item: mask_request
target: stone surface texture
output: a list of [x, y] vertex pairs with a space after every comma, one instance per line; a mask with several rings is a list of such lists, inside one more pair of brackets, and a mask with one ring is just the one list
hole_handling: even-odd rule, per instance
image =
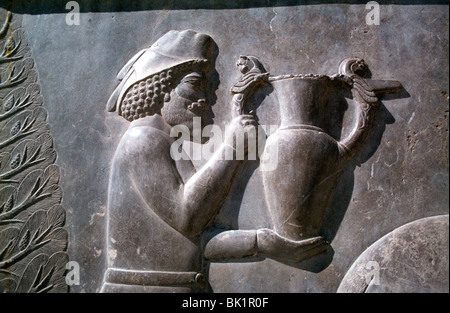
[[424, 293], [449, 292], [449, 268], [448, 257], [449, 235], [449, 215], [444, 215], [420, 219], [400, 227], [378, 240], [362, 253], [351, 267], [343, 279], [337, 291], [351, 293], [357, 292], [378, 293]]

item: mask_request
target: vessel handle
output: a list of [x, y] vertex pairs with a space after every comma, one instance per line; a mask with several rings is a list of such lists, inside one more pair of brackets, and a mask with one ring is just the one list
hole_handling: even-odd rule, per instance
[[346, 159], [351, 158], [358, 150], [366, 140], [371, 130], [376, 109], [379, 105], [379, 100], [374, 91], [364, 78], [367, 74], [369, 70], [367, 65], [363, 59], [357, 58], [348, 58], [341, 62], [338, 74], [333, 77], [335, 79], [339, 79], [346, 83], [351, 89], [352, 95], [357, 104], [357, 118], [350, 134], [338, 143], [342, 156]]

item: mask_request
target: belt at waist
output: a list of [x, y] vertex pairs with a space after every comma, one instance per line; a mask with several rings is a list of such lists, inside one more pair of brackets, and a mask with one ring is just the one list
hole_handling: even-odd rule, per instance
[[105, 274], [105, 283], [130, 285], [153, 286], [187, 287], [191, 287], [204, 288], [207, 283], [203, 274], [196, 272], [180, 272], [158, 271], [145, 271], [129, 270], [113, 268], [108, 268]]

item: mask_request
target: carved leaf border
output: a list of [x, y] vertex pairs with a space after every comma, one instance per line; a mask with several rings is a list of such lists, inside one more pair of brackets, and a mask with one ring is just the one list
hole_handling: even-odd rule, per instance
[[65, 281], [65, 267], [68, 261], [67, 247], [68, 241], [68, 232], [63, 228], [65, 221], [65, 211], [61, 204], [62, 198], [62, 191], [59, 185], [60, 174], [59, 167], [55, 164], [56, 154], [47, 121], [47, 112], [43, 106], [43, 102], [33, 57], [21, 24], [21, 17], [0, 9], [0, 292], [33, 293], [56, 292], [68, 292], [69, 288]]

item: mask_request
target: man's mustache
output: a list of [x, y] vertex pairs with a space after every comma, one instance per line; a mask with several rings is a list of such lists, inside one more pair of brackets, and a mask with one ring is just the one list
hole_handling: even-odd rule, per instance
[[206, 100], [204, 99], [200, 99], [195, 102], [191, 102], [187, 107], [188, 110], [193, 112], [204, 111], [208, 105]]

